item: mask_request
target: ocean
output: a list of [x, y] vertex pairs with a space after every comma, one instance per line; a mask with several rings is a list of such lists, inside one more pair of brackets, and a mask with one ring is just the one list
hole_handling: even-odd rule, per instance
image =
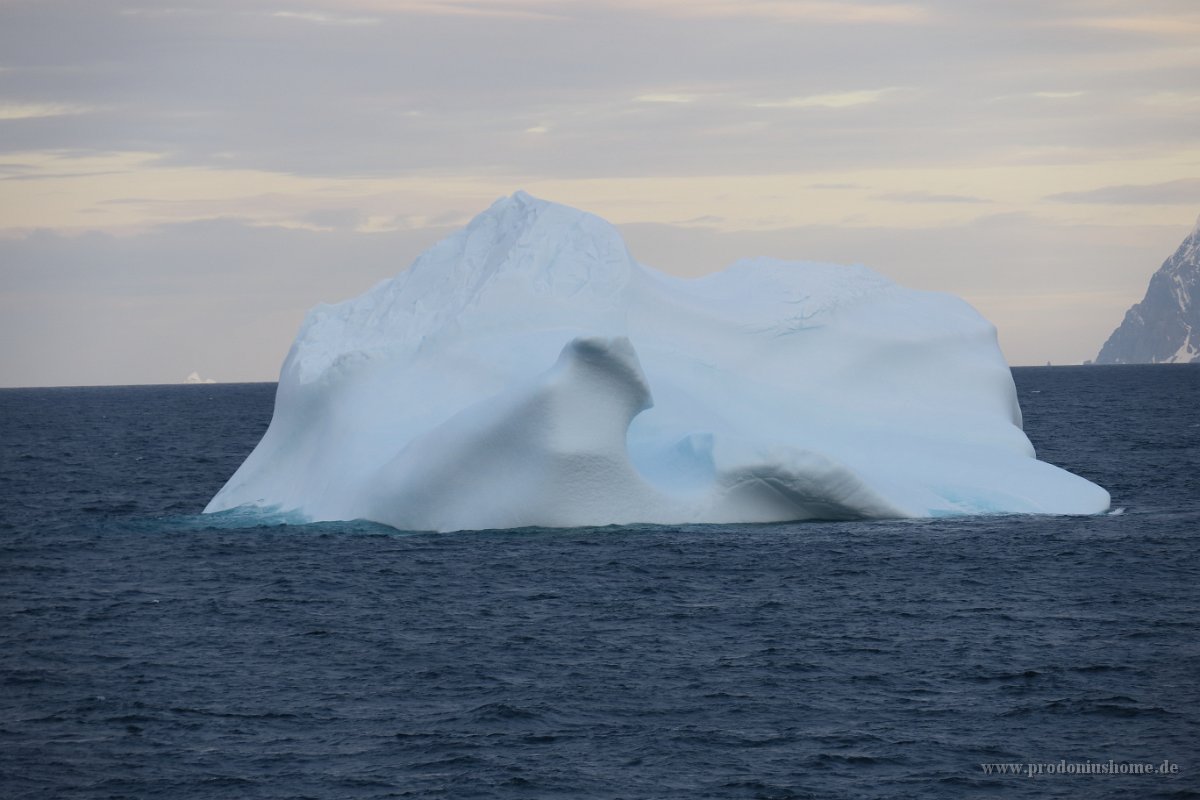
[[1043, 458], [1109, 488], [1115, 512], [1097, 517], [1014, 516], [906, 521], [412, 533], [361, 522], [305, 525], [199, 512], [257, 442], [271, 417], [274, 384], [1, 390], [0, 405], [0, 796], [7, 798], [771, 798], [1189, 798], [1200, 790], [1200, 366], [1015, 368], [1028, 434]]

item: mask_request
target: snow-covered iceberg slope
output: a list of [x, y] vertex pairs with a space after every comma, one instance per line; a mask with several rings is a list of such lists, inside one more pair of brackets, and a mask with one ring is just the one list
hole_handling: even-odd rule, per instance
[[1097, 485], [1036, 459], [1022, 428], [1014, 386], [991, 325], [957, 297], [903, 288], [864, 268], [752, 258], [698, 280], [670, 277], [634, 262], [615, 228], [595, 216], [520, 193], [498, 201], [458, 233], [424, 253], [408, 270], [352, 300], [311, 310], [282, 366], [273, 419], [261, 442], [206, 508], [206, 513], [244, 506], [290, 512], [312, 520], [368, 519], [404, 529], [441, 531], [528, 526], [566, 527], [626, 523], [740, 522], [933, 516], [1008, 512], [1086, 514], [1106, 511], [1110, 496]]

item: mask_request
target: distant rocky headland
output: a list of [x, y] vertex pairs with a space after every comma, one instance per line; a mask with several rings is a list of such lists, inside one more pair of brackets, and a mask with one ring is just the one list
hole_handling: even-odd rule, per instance
[[1166, 363], [1200, 363], [1200, 310], [1193, 301], [1200, 283], [1200, 219], [1197, 224], [1175, 252], [1151, 278], [1144, 298], [1128, 310], [1122, 322], [1103, 345], [1094, 363], [1099, 364]]

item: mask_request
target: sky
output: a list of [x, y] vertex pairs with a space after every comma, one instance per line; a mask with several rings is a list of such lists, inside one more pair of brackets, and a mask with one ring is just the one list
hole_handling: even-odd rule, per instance
[[1090, 360], [1200, 214], [1200, 5], [1193, 0], [284, 0], [0, 0], [0, 382], [2, 386], [178, 383], [192, 372], [221, 381], [273, 380], [307, 308], [349, 298], [406, 268], [421, 250], [453, 232], [497, 198], [519, 190], [597, 213], [620, 227], [636, 259], [670, 273], [699, 276], [747, 255], [864, 264], [905, 285], [958, 293], [994, 323], [1012, 364], [1077, 363]]

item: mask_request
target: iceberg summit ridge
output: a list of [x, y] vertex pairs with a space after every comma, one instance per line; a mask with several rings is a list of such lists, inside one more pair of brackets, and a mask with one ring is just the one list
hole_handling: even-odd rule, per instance
[[563, 527], [637, 523], [721, 523], [916, 517], [998, 513], [1093, 514], [1108, 510], [1108, 492], [1082, 478], [1038, 460], [1023, 430], [1014, 385], [990, 324], [956, 296], [903, 288], [864, 267], [748, 258], [700, 279], [675, 278], [637, 263], [614, 226], [593, 215], [518, 192], [493, 204], [461, 231], [424, 252], [409, 269], [352, 300], [311, 310], [282, 366], [272, 422], [258, 445], [204, 511], [257, 508], [317, 521], [367, 519], [403, 529], [444, 531], [534, 526]]

